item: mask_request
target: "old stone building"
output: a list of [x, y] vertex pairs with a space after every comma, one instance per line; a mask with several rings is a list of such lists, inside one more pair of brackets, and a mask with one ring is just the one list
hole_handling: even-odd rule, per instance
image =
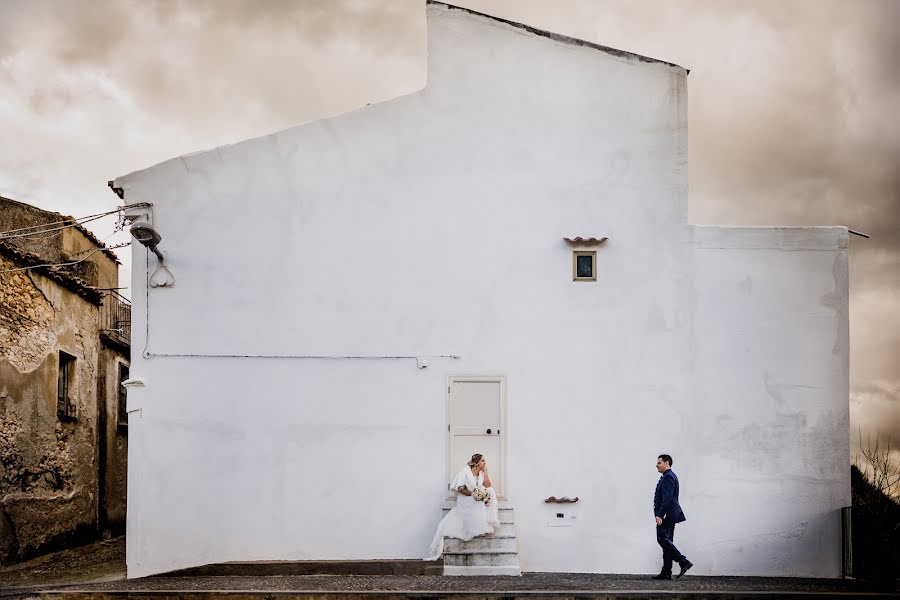
[[70, 218], [0, 196], [0, 562], [7, 564], [63, 545], [124, 529], [126, 488], [127, 422], [121, 382], [129, 374], [130, 304], [115, 292], [118, 282], [118, 260], [92, 233]]

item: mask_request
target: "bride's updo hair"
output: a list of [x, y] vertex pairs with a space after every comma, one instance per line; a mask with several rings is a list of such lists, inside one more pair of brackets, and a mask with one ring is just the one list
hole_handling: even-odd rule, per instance
[[467, 463], [469, 467], [473, 467], [477, 465], [481, 460], [484, 456], [481, 454], [477, 453], [472, 455], [471, 460]]

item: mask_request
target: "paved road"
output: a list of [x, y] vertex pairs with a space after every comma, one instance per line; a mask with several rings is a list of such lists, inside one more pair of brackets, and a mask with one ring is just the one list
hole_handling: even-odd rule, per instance
[[897, 589], [888, 591], [854, 580], [752, 577], [708, 577], [686, 575], [682, 580], [654, 581], [647, 575], [610, 574], [531, 573], [518, 577], [451, 577], [416, 575], [275, 575], [258, 576], [236, 575], [212, 576], [192, 573], [125, 580], [124, 540], [120, 538], [66, 551], [0, 570], [1, 595], [10, 598], [42, 597], [50, 599], [77, 598], [105, 599], [146, 596], [191, 599], [227, 597], [236, 600], [288, 599], [292, 596], [309, 600], [318, 597], [349, 599], [376, 596], [380, 599], [452, 597], [457, 598], [639, 598], [748, 598], [801, 596], [805, 598], [870, 597], [900, 597]]

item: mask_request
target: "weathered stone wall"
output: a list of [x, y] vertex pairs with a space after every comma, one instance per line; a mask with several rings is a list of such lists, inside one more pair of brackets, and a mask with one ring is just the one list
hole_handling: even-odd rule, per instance
[[76, 274], [100, 289], [118, 287], [118, 263], [103, 251], [95, 251], [97, 247], [94, 241], [89, 238], [80, 230], [76, 228], [63, 229], [60, 241], [63, 255], [71, 261], [77, 260], [87, 257], [85, 261], [72, 267]]
[[99, 288], [112, 288], [118, 286], [118, 263], [110, 251], [102, 249], [92, 252], [98, 248], [98, 240], [81, 228], [73, 226], [62, 228], [59, 222], [71, 218], [57, 213], [48, 211], [20, 202], [0, 196], [0, 231], [20, 230], [26, 227], [42, 226], [41, 230], [47, 232], [40, 235], [12, 238], [4, 240], [20, 249], [40, 256], [48, 263], [65, 263], [85, 259], [78, 264], [70, 266], [66, 271], [85, 280], [89, 285]]
[[[0, 468], [0, 562], [6, 563], [22, 559], [41, 549], [96, 530], [98, 474], [97, 461], [97, 367], [101, 349], [98, 331], [98, 307], [48, 278], [33, 271], [0, 274]], [[77, 408], [77, 420], [61, 421], [56, 411], [59, 350], [76, 357], [70, 394]], [[0, 271], [17, 268], [15, 264], [0, 255]]]
[[[33, 284], [27, 271], [0, 274], [0, 355], [18, 370], [25, 372], [34, 370], [53, 347], [55, 340], [53, 324], [55, 315], [53, 308], [46, 296]], [[1, 271], [17, 267], [13, 263], [0, 256]]]
[[[46, 225], [64, 219], [61, 215], [40, 209], [36, 207], [9, 199], [0, 197], [0, 231], [22, 230], [24, 228]], [[45, 258], [49, 262], [63, 262], [62, 249], [60, 242], [60, 236], [56, 231], [36, 236], [12, 238], [7, 241], [26, 251], [31, 252]]]

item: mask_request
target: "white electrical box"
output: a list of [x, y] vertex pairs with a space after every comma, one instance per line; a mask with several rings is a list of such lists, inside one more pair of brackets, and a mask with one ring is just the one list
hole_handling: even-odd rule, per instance
[[553, 513], [547, 523], [549, 527], [570, 527], [574, 525], [576, 517], [575, 511], [569, 510], [558, 510]]

